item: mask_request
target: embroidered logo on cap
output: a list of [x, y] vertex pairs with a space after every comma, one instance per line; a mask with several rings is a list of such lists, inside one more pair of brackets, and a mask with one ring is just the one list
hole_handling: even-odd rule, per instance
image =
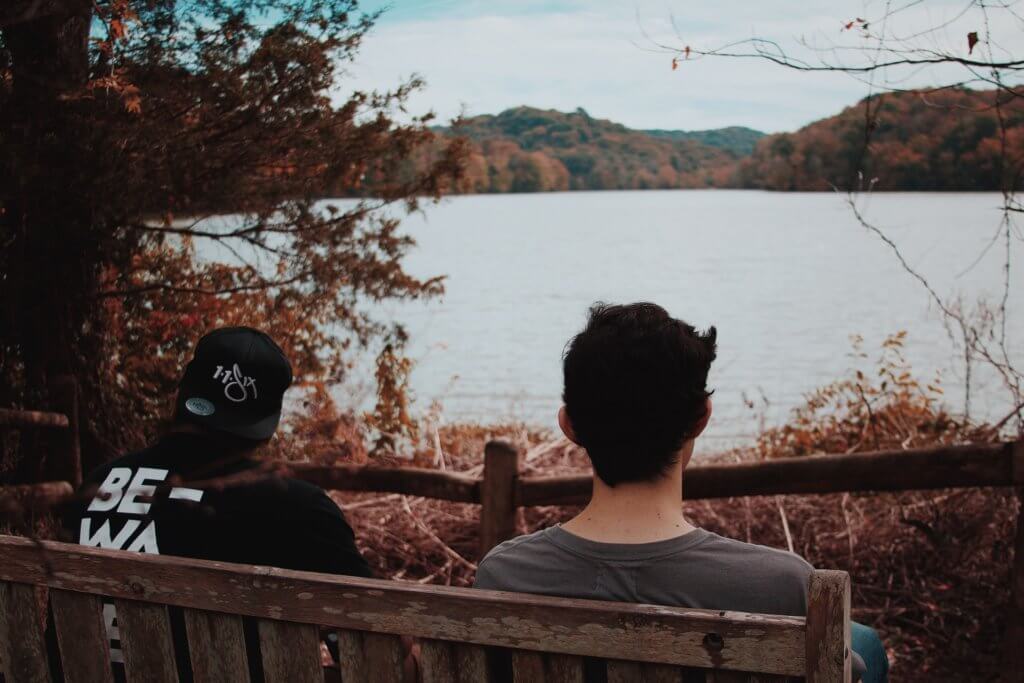
[[252, 398], [258, 398], [255, 378], [244, 376], [236, 362], [230, 371], [218, 364], [212, 378], [222, 381], [225, 397], [236, 403], [246, 401], [249, 397], [249, 388], [252, 392]]
[[188, 411], [199, 416], [207, 416], [212, 415], [215, 411], [215, 407], [213, 403], [203, 398], [190, 398], [185, 401], [185, 406]]

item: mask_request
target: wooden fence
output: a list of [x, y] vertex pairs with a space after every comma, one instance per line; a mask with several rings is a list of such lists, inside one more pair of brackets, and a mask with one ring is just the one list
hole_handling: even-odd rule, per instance
[[39, 464], [39, 478], [67, 482], [76, 487], [82, 482], [82, 470], [80, 448], [78, 393], [76, 380], [70, 376], [58, 376], [50, 382], [49, 391], [53, 412], [0, 409], [0, 430], [18, 429], [45, 430], [53, 432], [53, 440], [46, 462]]
[[[974, 487], [1014, 487], [1019, 501], [1024, 497], [1024, 441], [779, 459], [755, 462], [688, 467], [684, 484], [684, 498], [688, 500], [786, 494], [824, 494], [846, 492], [887, 492]], [[583, 504], [592, 492], [590, 475], [543, 477], [519, 476], [519, 452], [505, 442], [491, 441], [485, 447], [483, 477], [425, 469], [290, 463], [284, 472], [326, 489], [368, 492], [389, 492], [480, 505], [480, 555], [515, 535], [516, 509], [521, 506]], [[65, 429], [70, 449], [62, 467], [67, 481], [53, 481], [26, 487], [0, 487], [0, 513], [10, 506], [20, 510], [49, 507], [69, 498], [81, 475], [77, 433], [77, 409], [73, 387], [65, 396], [66, 411], [58, 413], [0, 410], [0, 427]], [[1011, 576], [1013, 597], [1007, 627], [1005, 651], [1015, 670], [1024, 670], [1024, 516], [1019, 511], [1015, 539], [1015, 558]]]

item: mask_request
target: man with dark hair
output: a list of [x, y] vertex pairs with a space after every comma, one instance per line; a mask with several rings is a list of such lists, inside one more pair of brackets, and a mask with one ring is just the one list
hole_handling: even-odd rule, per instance
[[[585, 329], [570, 341], [564, 356], [564, 403], [557, 416], [563, 434], [586, 450], [594, 469], [592, 498], [582, 512], [568, 522], [508, 541], [491, 550], [480, 564], [474, 585], [479, 588], [582, 598], [784, 615], [806, 615], [807, 583], [813, 567], [793, 553], [729, 539], [693, 526], [683, 515], [681, 503], [684, 472], [713, 411], [706, 379], [716, 355], [716, 328], [702, 333], [651, 302], [626, 305], [594, 305]], [[884, 648], [873, 630], [855, 623], [853, 631], [856, 670], [870, 683], [887, 680], [887, 663]]]
[[[273, 437], [281, 417], [283, 395], [292, 382], [292, 368], [281, 349], [268, 335], [247, 326], [218, 329], [201, 338], [180, 382], [173, 424], [165, 435], [148, 448], [112, 461], [88, 475], [82, 487], [88, 496], [65, 517], [66, 531], [81, 545], [367, 577], [373, 574], [355, 544], [353, 531], [338, 508], [320, 488], [295, 479], [277, 477], [254, 456]], [[112, 637], [116, 640], [113, 604], [104, 609]], [[182, 677], [187, 678], [188, 657], [178, 657]], [[118, 662], [121, 653], [115, 648], [111, 657]]]

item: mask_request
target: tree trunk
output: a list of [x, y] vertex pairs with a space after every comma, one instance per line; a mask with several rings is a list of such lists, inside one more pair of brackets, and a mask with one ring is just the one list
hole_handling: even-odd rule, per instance
[[[47, 389], [51, 376], [81, 373], [79, 340], [87, 314], [86, 298], [95, 290], [90, 260], [84, 257], [90, 250], [89, 198], [80, 191], [75, 160], [82, 158], [76, 123], [77, 98], [89, 79], [88, 41], [92, 7], [88, 0], [65, 0], [61, 12], [19, 21], [2, 27], [3, 42], [11, 59], [12, 88], [0, 118], [4, 147], [0, 170], [0, 219], [11, 237], [5, 299], [1, 330], [16, 353], [23, 385], [16, 395], [0, 396], [4, 401], [18, 400], [35, 408], [49, 407]], [[15, 480], [37, 481], [45, 461], [44, 441], [29, 432], [21, 438]]]

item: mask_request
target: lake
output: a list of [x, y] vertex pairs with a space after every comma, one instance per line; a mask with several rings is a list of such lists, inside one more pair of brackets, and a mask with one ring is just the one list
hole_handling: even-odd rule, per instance
[[[759, 420], [779, 425], [808, 392], [858, 367], [871, 367], [884, 337], [901, 329], [908, 332], [905, 354], [919, 378], [929, 379], [941, 371], [950, 405], [962, 408], [962, 365], [925, 290], [901, 268], [889, 247], [856, 222], [842, 195], [827, 193], [770, 193], [753, 191], [682, 190], [458, 196], [406, 219], [403, 226], [419, 243], [406, 260], [409, 271], [424, 276], [447, 274], [446, 295], [433, 301], [382, 305], [376, 312], [381, 318], [403, 320], [412, 336], [408, 351], [416, 363], [410, 380], [419, 410], [438, 400], [446, 422], [516, 419], [552, 428], [559, 401], [561, 353], [568, 339], [583, 326], [591, 302], [654, 301], [697, 327], [717, 326], [720, 351], [709, 381], [715, 392], [715, 416], [707, 434], [711, 447], [742, 443], [758, 432]], [[942, 296], [1000, 297], [1003, 243], [985, 250], [999, 226], [999, 195], [986, 193], [889, 193], [870, 196], [865, 214], [885, 231]], [[974, 412], [1000, 418], [1009, 405], [997, 381], [986, 375], [975, 389]], [[1020, 340], [1024, 331], [1020, 296], [1011, 291], [1009, 338]], [[862, 335], [868, 362], [851, 357], [851, 335]], [[352, 383], [347, 400], [366, 401], [366, 384]], [[1012, 248], [1018, 264], [1024, 248], [1016, 238]]]

